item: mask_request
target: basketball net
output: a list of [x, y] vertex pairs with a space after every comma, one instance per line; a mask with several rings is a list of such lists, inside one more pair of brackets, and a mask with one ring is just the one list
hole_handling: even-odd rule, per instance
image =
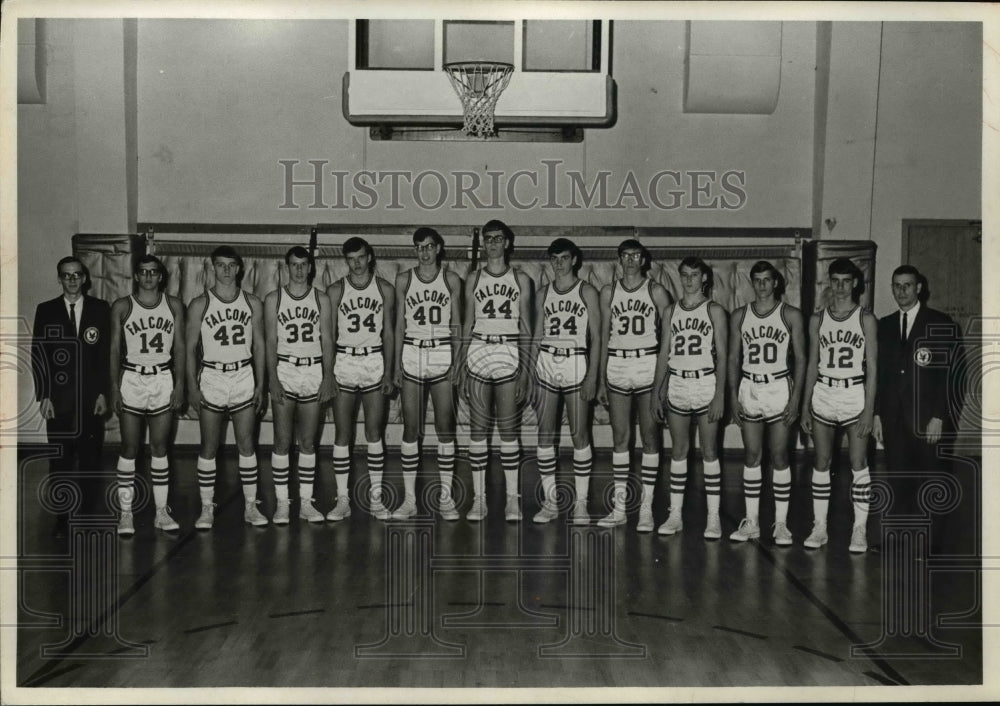
[[452, 85], [462, 102], [464, 119], [463, 130], [468, 135], [487, 139], [497, 133], [494, 124], [495, 107], [500, 96], [509, 83], [513, 69], [513, 64], [497, 62], [458, 62], [443, 65]]

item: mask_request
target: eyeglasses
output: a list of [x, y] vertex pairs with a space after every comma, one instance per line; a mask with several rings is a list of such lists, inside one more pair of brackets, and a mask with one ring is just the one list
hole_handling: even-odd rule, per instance
[[73, 281], [81, 279], [84, 277], [83, 273], [73, 272], [75, 273], [64, 273], [59, 273], [59, 278], [65, 281]]
[[417, 252], [429, 252], [437, 248], [437, 244], [432, 242], [433, 243], [429, 243], [421, 245], [415, 245], [414, 248]]
[[625, 252], [620, 255], [622, 260], [636, 262], [641, 261], [642, 257], [642, 253], [634, 252]]
[[494, 235], [487, 235], [483, 236], [483, 241], [486, 243], [499, 243], [504, 240], [505, 236], [501, 234], [496, 234]]
[[155, 277], [160, 275], [160, 271], [157, 269], [141, 269], [137, 272], [139, 276], [150, 277]]

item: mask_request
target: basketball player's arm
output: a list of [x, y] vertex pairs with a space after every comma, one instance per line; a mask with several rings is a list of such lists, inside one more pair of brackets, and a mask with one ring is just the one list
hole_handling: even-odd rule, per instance
[[258, 415], [262, 415], [266, 409], [267, 401], [266, 385], [267, 363], [263, 309], [263, 304], [255, 295], [248, 295], [252, 312], [253, 339], [252, 348], [252, 358], [255, 377], [255, 386], [253, 399], [254, 407]]
[[738, 398], [739, 387], [742, 380], [742, 344], [740, 326], [749, 303], [736, 310], [730, 318], [729, 331], [728, 368], [728, 384], [733, 421], [738, 427], [742, 427], [742, 415], [743, 411]]
[[818, 378], [819, 350], [819, 330], [820, 316], [817, 312], [810, 317], [809, 332], [809, 355], [806, 363], [805, 384], [802, 395], [801, 420], [801, 427], [808, 434], [812, 435], [813, 421], [811, 410], [811, 403], [813, 390]]
[[862, 314], [861, 324], [866, 339], [865, 346], [866, 369], [865, 374], [866, 379], [864, 384], [865, 392], [865, 405], [861, 416], [855, 426], [855, 434], [859, 437], [866, 436], [872, 432], [875, 403], [878, 366], [877, 322], [874, 316], [867, 311]]
[[267, 294], [264, 300], [264, 313], [266, 348], [266, 361], [270, 394], [274, 405], [281, 405], [286, 401], [284, 392], [277, 375], [277, 342], [278, 332], [277, 313], [278, 291], [276, 290]]
[[[596, 394], [600, 367], [598, 363], [601, 358], [603, 343], [601, 336], [601, 316], [588, 315], [587, 355], [588, 365], [581, 389], [581, 398], [585, 401], [593, 400]], [[589, 312], [600, 312], [600, 298], [596, 288], [585, 282], [581, 286], [581, 297]]]
[[186, 372], [188, 393], [187, 398], [195, 418], [199, 418], [202, 398], [197, 379], [197, 373], [199, 368], [198, 351], [201, 333], [201, 322], [207, 306], [207, 296], [203, 294], [196, 297], [188, 306], [186, 328]]
[[170, 401], [171, 410], [175, 413], [182, 412], [184, 404], [184, 390], [186, 371], [186, 323], [185, 310], [180, 299], [166, 294], [168, 305], [174, 317], [175, 330], [171, 354], [174, 384]]
[[122, 333], [123, 320], [128, 310], [128, 297], [121, 297], [113, 303], [111, 311], [109, 366], [111, 383], [110, 388], [110, 398], [112, 411], [119, 416], [122, 412], [122, 404], [120, 387], [121, 375]]
[[322, 367], [323, 375], [319, 391], [319, 403], [321, 407], [337, 395], [337, 389], [333, 382], [334, 378], [333, 371], [334, 353], [333, 334], [328, 313], [332, 307], [329, 298], [325, 292], [317, 291], [317, 298], [320, 315], [320, 324]]
[[451, 312], [449, 332], [451, 340], [451, 348], [453, 355], [451, 362], [452, 369], [451, 374], [454, 382], [455, 372], [459, 366], [460, 358], [456, 356], [461, 346], [462, 332], [462, 321], [463, 281], [457, 274], [449, 270], [445, 275], [451, 294]]
[[601, 289], [599, 297], [600, 315], [600, 337], [596, 392], [599, 403], [607, 407], [609, 403], [606, 375], [606, 371], [608, 359], [608, 344], [611, 328], [610, 311], [612, 284], [608, 284]]
[[783, 421], [786, 426], [792, 426], [799, 415], [799, 407], [804, 387], [806, 366], [806, 351], [804, 327], [802, 313], [799, 309], [789, 306], [785, 308], [790, 333], [793, 357], [792, 380], [792, 387], [789, 401], [783, 416]]
[[395, 318], [394, 359], [394, 374], [393, 383], [398, 389], [402, 389], [402, 355], [406, 321], [405, 312], [405, 291], [407, 278], [411, 276], [408, 272], [401, 272], [396, 275], [395, 282], [395, 309], [398, 314]]
[[650, 397], [650, 402], [654, 416], [661, 423], [665, 421], [664, 411], [666, 398], [669, 356], [672, 344], [671, 323], [675, 305], [669, 304], [661, 318], [661, 327], [660, 344], [654, 376], [653, 386]]
[[[338, 309], [343, 291], [343, 281], [339, 280], [329, 286], [326, 293], [330, 303], [330, 311], [329, 322], [331, 333], [330, 339], [333, 351], [333, 360], [330, 362], [332, 367], [335, 362], [337, 338], [339, 329], [338, 324]], [[334, 389], [337, 390], [337, 383], [335, 373], [331, 372], [331, 383]]]
[[541, 340], [544, 335], [545, 322], [544, 309], [544, 304], [550, 285], [546, 284], [540, 290], [535, 302], [535, 316], [530, 351], [530, 360], [537, 362], [541, 344]]
[[715, 394], [708, 410], [708, 422], [718, 422], [723, 416], [725, 405], [726, 382], [728, 370], [727, 362], [728, 354], [728, 327], [727, 314], [723, 307], [714, 302], [709, 302], [709, 316], [713, 324], [714, 332], [714, 345], [716, 353], [716, 387]]
[[395, 388], [394, 364], [395, 360], [395, 313], [396, 309], [395, 288], [386, 281], [380, 278], [376, 280], [382, 292], [384, 304], [383, 313], [382, 341], [383, 349], [384, 373], [382, 383], [382, 392], [386, 395], [392, 394]]
[[466, 358], [466, 353], [469, 347], [471, 335], [474, 327], [476, 314], [475, 307], [474, 291], [476, 278], [474, 272], [470, 272], [470, 276], [465, 283], [465, 292], [464, 303], [465, 311], [462, 321], [461, 346], [455, 359], [457, 363], [455, 374], [455, 380], [463, 397], [468, 398], [470, 393], [467, 369], [463, 362]]
[[519, 401], [526, 399], [532, 379], [531, 370], [531, 351], [532, 329], [532, 302], [534, 298], [534, 289], [533, 280], [522, 272], [517, 271], [516, 276], [522, 295], [519, 300], [519, 337], [518, 341], [519, 357], [518, 375], [515, 390], [515, 399]]

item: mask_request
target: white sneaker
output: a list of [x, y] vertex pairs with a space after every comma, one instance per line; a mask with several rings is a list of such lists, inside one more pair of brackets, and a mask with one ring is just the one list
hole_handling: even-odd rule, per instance
[[813, 530], [804, 542], [804, 547], [811, 549], [815, 549], [820, 547], [827, 543], [828, 539], [826, 524], [819, 521], [814, 521]]
[[314, 498], [301, 498], [300, 501], [299, 518], [314, 523], [319, 523], [324, 521], [324, 516], [313, 506]]
[[575, 500], [572, 516], [572, 525], [584, 526], [590, 524], [590, 517], [587, 508], [587, 500]]
[[167, 531], [175, 531], [179, 529], [179, 524], [173, 519], [169, 513], [170, 507], [157, 508], [154, 524], [154, 528], [161, 529]]
[[617, 508], [614, 508], [611, 513], [597, 521], [597, 526], [607, 528], [620, 526], [626, 524], [626, 515], [624, 511]]
[[439, 511], [443, 519], [450, 521], [454, 521], [460, 519], [460, 515], [458, 512], [453, 500], [450, 495], [439, 498]]
[[403, 520], [411, 518], [417, 514], [417, 509], [415, 499], [410, 498], [406, 498], [401, 506], [400, 506], [391, 514], [391, 519], [396, 520]]
[[851, 542], [849, 546], [849, 551], [852, 553], [866, 553], [868, 548], [866, 534], [866, 527], [863, 525], [857, 525], [853, 528]]
[[759, 539], [760, 535], [760, 528], [758, 523], [747, 518], [743, 518], [738, 527], [729, 537], [730, 541], [745, 542], [754, 539]]
[[371, 499], [370, 513], [378, 520], [388, 520], [391, 516], [388, 510], [382, 502], [380, 495]]
[[273, 523], [277, 525], [285, 525], [289, 523], [289, 512], [290, 500], [277, 500], [276, 505], [275, 512], [272, 519]]
[[546, 499], [538, 512], [532, 518], [534, 523], [543, 524], [550, 522], [558, 517], [558, 508], [556, 504]]
[[474, 497], [473, 505], [466, 517], [467, 520], [472, 521], [481, 521], [487, 516], [487, 508], [484, 495], [479, 495]]
[[245, 504], [244, 521], [254, 526], [264, 526], [268, 524], [268, 520], [261, 514], [257, 508], [257, 504], [261, 501], [256, 500]]
[[194, 525], [196, 529], [212, 529], [214, 522], [214, 503], [207, 504], [203, 504], [201, 513]]
[[505, 507], [505, 520], [514, 522], [522, 520], [522, 516], [519, 504], [519, 495], [515, 494], [507, 496]]
[[135, 531], [133, 521], [133, 514], [130, 512], [123, 511], [119, 520], [117, 527], [117, 534], [124, 536], [129, 536], [134, 535]]
[[704, 538], [713, 540], [721, 538], [722, 534], [721, 523], [720, 518], [718, 513], [711, 513], [707, 515], [706, 528], [703, 534]]
[[773, 535], [776, 544], [780, 546], [790, 546], [793, 542], [793, 536], [784, 522], [776, 522], [774, 526]]
[[654, 520], [651, 505], [640, 505], [639, 518], [636, 530], [641, 533], [651, 532], [654, 528]]
[[665, 522], [659, 527], [657, 534], [669, 536], [679, 533], [683, 528], [683, 523], [680, 510], [671, 509]]
[[346, 496], [341, 496], [336, 499], [335, 507], [326, 515], [326, 519], [332, 521], [339, 521], [343, 520], [351, 515], [351, 510], [348, 497]]

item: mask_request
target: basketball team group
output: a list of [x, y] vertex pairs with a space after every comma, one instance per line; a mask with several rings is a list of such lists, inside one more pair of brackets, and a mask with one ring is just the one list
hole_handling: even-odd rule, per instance
[[[498, 219], [482, 227], [482, 266], [464, 280], [444, 264], [444, 239], [433, 228], [418, 228], [412, 238], [417, 262], [390, 282], [376, 275], [374, 248], [362, 238], [350, 238], [341, 248], [349, 272], [323, 291], [311, 285], [316, 270], [311, 252], [297, 245], [286, 252], [287, 282], [261, 299], [240, 288], [245, 264], [235, 248], [223, 244], [210, 255], [215, 283], [187, 305], [165, 292], [167, 270], [157, 257], [142, 256], [134, 272], [134, 293], [103, 307], [109, 319], [106, 408], [120, 417], [121, 444], [116, 477], [119, 535], [135, 533], [136, 460], [147, 428], [156, 529], [179, 530], [168, 506], [170, 471], [168, 448], [175, 414], [190, 408], [199, 419], [201, 439], [196, 468], [202, 508], [194, 526], [202, 531], [213, 528], [217, 454], [229, 419], [233, 426], [247, 524], [288, 524], [294, 508], [302, 522], [342, 521], [361, 508], [380, 520], [404, 520], [428, 512], [453, 522], [461, 517], [453, 495], [458, 395], [468, 403], [471, 502], [464, 519], [474, 523], [501, 509], [507, 521], [520, 521], [521, 419], [525, 404], [533, 405], [538, 425], [537, 467], [543, 496], [534, 523], [590, 524], [591, 426], [595, 401], [608, 409], [613, 440], [611, 507], [599, 510], [599, 527], [620, 527], [638, 504], [637, 532], [682, 533], [691, 441], [696, 427], [706, 502], [704, 538], [721, 539], [719, 427], [730, 419], [742, 429], [744, 516], [728, 537], [739, 543], [762, 537], [760, 503], [766, 445], [773, 499], [773, 523], [765, 530], [777, 545], [794, 544], [787, 520], [792, 484], [789, 447], [799, 427], [812, 438], [812, 529], [803, 546], [814, 550], [827, 544], [832, 462], [839, 428], [847, 438], [853, 520], [849, 552], [866, 553], [871, 486], [868, 457], [871, 436], [882, 442], [884, 416], [876, 407], [881, 322], [859, 305], [864, 275], [849, 258], [836, 259], [828, 266], [829, 302], [806, 322], [800, 310], [782, 301], [785, 279], [772, 262], [757, 261], [749, 271], [754, 299], [729, 314], [711, 298], [714, 271], [697, 256], [679, 262], [679, 299], [648, 276], [652, 254], [637, 240], [624, 240], [617, 248], [621, 277], [599, 290], [578, 276], [584, 254], [572, 240], [558, 237], [546, 249], [553, 277], [536, 291], [529, 276], [510, 265], [515, 233]], [[400, 457], [404, 492], [400, 503], [383, 503], [384, 431], [388, 399], [399, 393], [403, 423]], [[273, 414], [272, 470], [276, 505], [270, 520], [259, 510], [256, 429], [268, 404]], [[336, 492], [325, 514], [314, 506], [318, 438], [330, 405], [335, 429], [332, 459]], [[418, 503], [416, 488], [421, 456], [427, 409], [432, 402], [436, 443], [437, 488]], [[903, 315], [900, 341], [908, 336], [906, 313], [919, 306], [920, 274], [904, 265], [893, 274], [893, 293]], [[74, 303], [87, 276], [80, 261], [68, 256], [57, 266], [74, 333], [80, 324]], [[654, 523], [653, 498], [660, 471], [664, 423], [670, 429], [669, 508], [662, 524]], [[557, 445], [565, 410], [572, 442], [572, 486], [557, 486]], [[506, 497], [493, 503], [486, 496], [486, 475], [495, 425]], [[351, 484], [351, 446], [362, 407], [367, 473]], [[637, 495], [630, 485], [632, 433], [637, 425], [642, 448]], [[920, 431], [924, 442], [937, 443], [941, 419]], [[56, 413], [42, 392], [42, 415], [51, 421]], [[293, 471], [299, 498], [289, 498]]]

